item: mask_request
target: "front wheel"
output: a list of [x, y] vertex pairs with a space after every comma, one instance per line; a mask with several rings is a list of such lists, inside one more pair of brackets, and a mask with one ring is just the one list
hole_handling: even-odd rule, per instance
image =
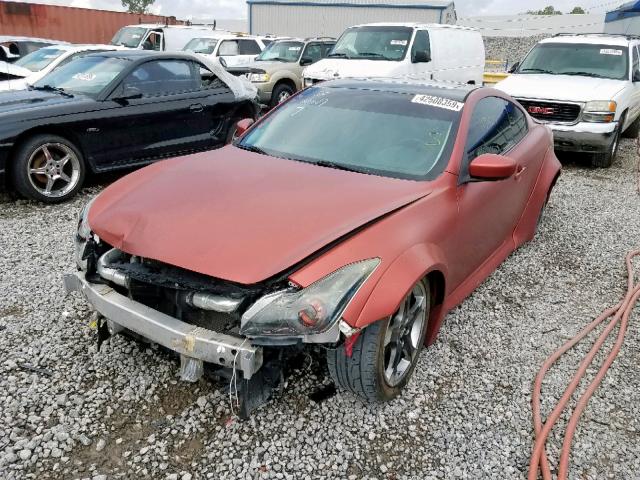
[[618, 149], [619, 141], [621, 133], [620, 131], [622, 127], [622, 121], [619, 126], [614, 133], [614, 137], [607, 151], [601, 153], [597, 153], [593, 154], [591, 161], [592, 166], [596, 168], [607, 168], [611, 166], [616, 155]]
[[421, 351], [424, 344], [431, 304], [430, 289], [427, 281], [419, 281], [402, 302], [397, 312], [393, 315], [366, 328], [354, 344], [351, 358], [347, 354], [344, 346], [327, 352], [327, 360], [330, 373], [336, 385], [361, 397], [370, 402], [387, 401], [396, 397], [407, 384], [416, 366]]
[[293, 95], [295, 93], [294, 89], [290, 86], [286, 84], [279, 84], [274, 90], [272, 94], [271, 107], [274, 107], [283, 102]]
[[54, 135], [36, 135], [22, 144], [16, 153], [12, 167], [12, 174], [14, 186], [19, 193], [28, 198], [48, 203], [56, 203], [64, 201], [76, 194], [83, 184], [85, 176], [85, 165], [81, 154], [73, 144], [64, 138]]

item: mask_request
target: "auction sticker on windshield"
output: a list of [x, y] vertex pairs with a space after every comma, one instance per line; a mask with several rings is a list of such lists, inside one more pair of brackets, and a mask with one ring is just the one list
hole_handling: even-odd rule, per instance
[[415, 95], [411, 101], [415, 103], [436, 107], [450, 110], [458, 112], [461, 111], [464, 106], [464, 103], [442, 97], [427, 95]]
[[623, 51], [622, 50], [614, 49], [601, 49], [600, 52], [601, 55], [608, 55], [621, 56], [623, 55]]
[[402, 46], [406, 46], [408, 42], [406, 41], [408, 40], [391, 40], [390, 43], [392, 45]]

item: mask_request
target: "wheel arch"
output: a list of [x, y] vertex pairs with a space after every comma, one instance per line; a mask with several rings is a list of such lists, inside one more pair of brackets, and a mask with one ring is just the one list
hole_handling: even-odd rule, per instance
[[428, 324], [428, 332], [439, 330], [442, 319], [443, 305], [447, 294], [448, 282], [447, 284], [448, 270], [444, 254], [441, 248], [432, 244], [417, 244], [404, 252], [386, 269], [372, 290], [358, 318], [356, 326], [362, 328], [391, 315], [396, 311], [402, 301], [417, 282], [424, 279], [428, 279], [432, 300], [431, 309]]
[[283, 84], [285, 84], [293, 88], [294, 94], [298, 89], [296, 83], [292, 78], [288, 77], [283, 77], [279, 79], [278, 79], [274, 85], [273, 90], [271, 91], [275, 91], [277, 87]]
[[61, 126], [49, 125], [45, 126], [38, 126], [24, 131], [16, 136], [8, 156], [10, 160], [7, 164], [7, 169], [10, 171], [13, 167], [15, 156], [20, 147], [29, 139], [37, 135], [55, 135], [65, 139], [74, 145], [76, 149], [78, 149], [86, 166], [90, 171], [95, 172], [95, 170], [92, 164], [88, 158], [84, 146], [77, 135]]

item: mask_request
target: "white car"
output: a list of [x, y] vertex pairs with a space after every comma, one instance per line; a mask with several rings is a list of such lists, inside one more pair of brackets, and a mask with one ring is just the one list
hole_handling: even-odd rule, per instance
[[274, 40], [270, 38], [253, 36], [230, 34], [212, 34], [191, 39], [187, 44], [183, 50], [188, 52], [216, 57], [222, 57], [227, 67], [235, 67], [247, 65], [258, 55]]
[[621, 135], [636, 138], [640, 132], [640, 38], [626, 35], [594, 34], [564, 34], [540, 41], [522, 61], [512, 67], [512, 75], [495, 86], [516, 98], [535, 119], [546, 124], [553, 130], [556, 150], [561, 150], [589, 153], [594, 167], [609, 167], [614, 159]]
[[485, 62], [485, 51], [482, 36], [477, 30], [466, 27], [436, 24], [398, 23], [374, 23], [355, 26], [347, 29], [338, 40], [333, 49], [326, 58], [308, 67], [304, 73], [304, 87], [310, 86], [320, 81], [342, 78], [390, 78], [427, 81], [433, 80], [482, 85]]
[[42, 48], [31, 53], [19, 59], [10, 65], [10, 76], [15, 77], [14, 79], [0, 81], [0, 91], [15, 90], [22, 90], [36, 82], [55, 69], [66, 64], [77, 57], [91, 53], [122, 49], [122, 47], [118, 47], [111, 45], [81, 45], [59, 44]]

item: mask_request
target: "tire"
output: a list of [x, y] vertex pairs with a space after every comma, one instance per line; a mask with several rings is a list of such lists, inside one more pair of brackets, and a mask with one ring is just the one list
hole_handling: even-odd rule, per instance
[[55, 135], [40, 134], [28, 139], [20, 145], [14, 157], [11, 173], [14, 187], [22, 195], [28, 198], [46, 203], [60, 203], [74, 196], [83, 185], [86, 174], [86, 167], [80, 151], [70, 142], [66, 139]]
[[[336, 385], [343, 390], [351, 392], [370, 402], [381, 402], [388, 401], [398, 396], [411, 377], [419, 358], [420, 353], [424, 345], [431, 304], [431, 296], [428, 282], [423, 280], [417, 283], [403, 301], [400, 308], [393, 316], [375, 323], [364, 329], [354, 344], [351, 357], [348, 356], [344, 345], [332, 350], [327, 350], [327, 361], [329, 372]], [[394, 327], [402, 324], [397, 322], [402, 312], [417, 305], [419, 297], [422, 297], [422, 305], [417, 312], [414, 322], [405, 325], [411, 333], [405, 340], [411, 340], [410, 346], [413, 350], [410, 355], [403, 356], [402, 361], [397, 366], [396, 375], [394, 375], [392, 362], [393, 342], [387, 343], [388, 339], [395, 336], [394, 331], [399, 331]], [[410, 363], [406, 357], [411, 357]], [[400, 364], [404, 368], [401, 372]]]
[[637, 139], [640, 134], [640, 115], [623, 133], [623, 138], [628, 138]]
[[272, 93], [271, 102], [271, 106], [272, 108], [276, 106], [287, 99], [295, 93], [295, 89], [290, 86], [291, 85], [285, 84], [278, 84]]
[[230, 127], [229, 127], [226, 138], [225, 145], [228, 145], [232, 143], [236, 140], [237, 136], [236, 134], [237, 130], [237, 123], [243, 118], [237, 117], [236, 117], [231, 120]]
[[622, 123], [622, 121], [614, 133], [614, 137], [611, 144], [606, 152], [592, 154], [591, 165], [596, 168], [609, 168], [612, 164], [615, 157], [618, 149], [621, 132], [620, 132]]

